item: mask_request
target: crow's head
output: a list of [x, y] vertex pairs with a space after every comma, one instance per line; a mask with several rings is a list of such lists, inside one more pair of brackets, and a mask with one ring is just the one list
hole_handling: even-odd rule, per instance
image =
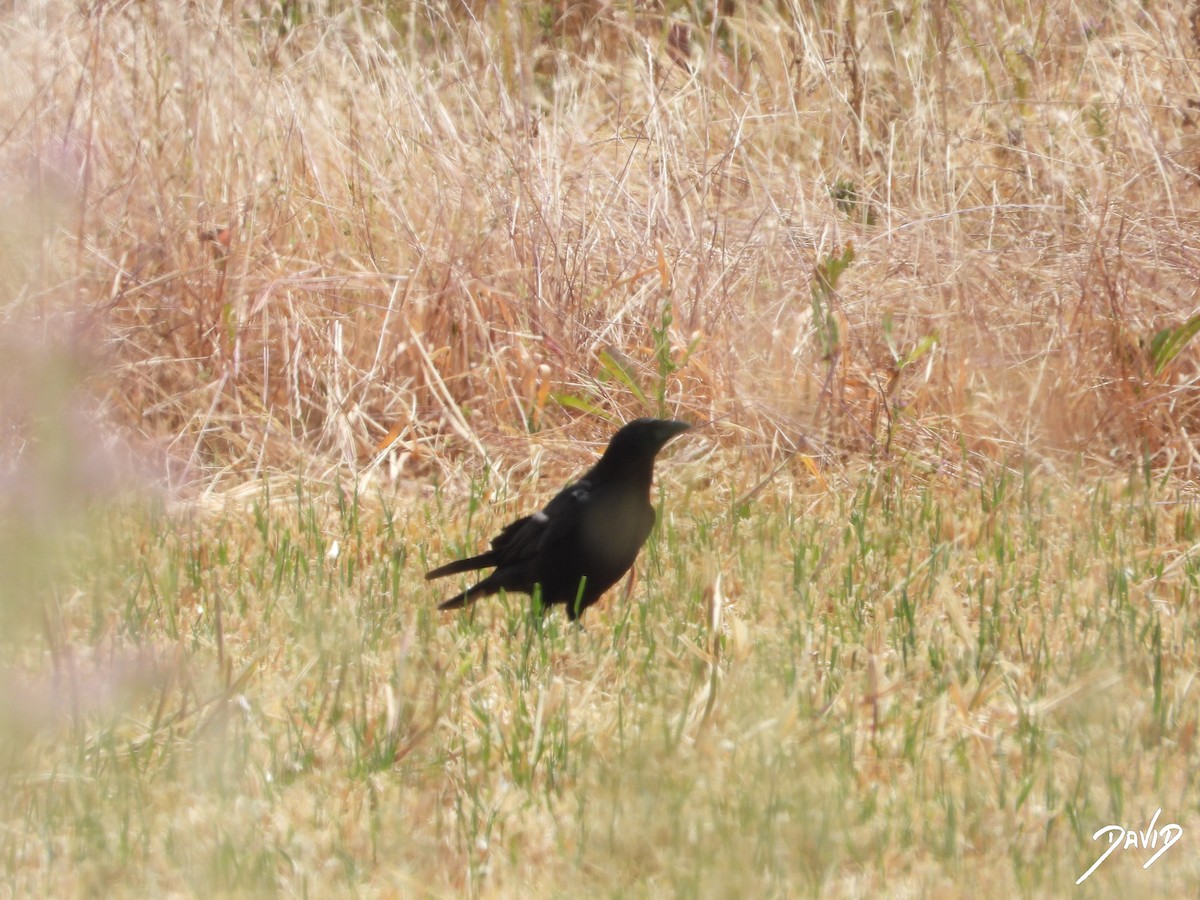
[[625, 463], [648, 459], [652, 461], [656, 455], [667, 442], [677, 435], [689, 429], [690, 425], [682, 421], [647, 418], [639, 418], [628, 423], [614, 434], [604, 454], [604, 459], [613, 458]]

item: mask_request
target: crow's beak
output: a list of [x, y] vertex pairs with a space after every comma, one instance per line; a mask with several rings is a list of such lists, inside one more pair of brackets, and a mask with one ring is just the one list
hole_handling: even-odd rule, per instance
[[660, 424], [660, 430], [661, 444], [664, 445], [674, 437], [683, 432], [691, 429], [691, 425], [685, 422], [678, 420], [663, 420]]

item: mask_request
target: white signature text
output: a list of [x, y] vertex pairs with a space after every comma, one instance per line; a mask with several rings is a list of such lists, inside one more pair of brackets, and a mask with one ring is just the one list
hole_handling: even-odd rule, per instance
[[1164, 825], [1160, 828], [1154, 828], [1161, 813], [1161, 808], [1155, 812], [1146, 831], [1128, 830], [1118, 825], [1108, 825], [1095, 832], [1092, 837], [1093, 841], [1098, 840], [1103, 835], [1109, 835], [1109, 845], [1084, 874], [1077, 879], [1076, 884], [1082, 884], [1117, 848], [1139, 848], [1157, 851], [1143, 864], [1142, 869], [1147, 869], [1182, 837], [1182, 827], [1174, 823]]

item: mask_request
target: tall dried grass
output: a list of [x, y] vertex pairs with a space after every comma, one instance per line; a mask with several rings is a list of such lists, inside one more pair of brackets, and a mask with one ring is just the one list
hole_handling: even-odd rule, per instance
[[[480, 465], [525, 460], [528, 431], [600, 438], [611, 420], [660, 410], [718, 423], [727, 442], [771, 454], [915, 454], [936, 468], [1024, 456], [1147, 461], [1193, 474], [1196, 358], [1184, 340], [1164, 366], [1150, 351], [1156, 333], [1183, 325], [1195, 311], [1197, 39], [1172, 7], [1052, 2], [1026, 7], [924, 4], [498, 3], [79, 5], [50, 1], [7, 12], [0, 169], [5, 185], [4, 320], [71, 329], [105, 360], [94, 383], [107, 414], [143, 445], [167, 455], [175, 483], [209, 483], [277, 469], [322, 472], [386, 462], [391, 473], [423, 478], [465, 453]], [[823, 292], [816, 272], [850, 245], [854, 260]]]

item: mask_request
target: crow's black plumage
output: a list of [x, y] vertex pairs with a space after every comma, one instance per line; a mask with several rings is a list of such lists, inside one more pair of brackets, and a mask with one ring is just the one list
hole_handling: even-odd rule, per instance
[[491, 541], [491, 549], [475, 557], [452, 562], [428, 572], [427, 580], [493, 566], [495, 570], [472, 587], [442, 603], [438, 609], [456, 609], [501, 590], [532, 594], [538, 584], [543, 608], [564, 603], [572, 621], [629, 571], [654, 526], [655, 512], [649, 500], [655, 456], [670, 439], [691, 427], [681, 421], [644, 418], [629, 422], [614, 435], [600, 460], [583, 477], [567, 486], [540, 511], [512, 522]]

